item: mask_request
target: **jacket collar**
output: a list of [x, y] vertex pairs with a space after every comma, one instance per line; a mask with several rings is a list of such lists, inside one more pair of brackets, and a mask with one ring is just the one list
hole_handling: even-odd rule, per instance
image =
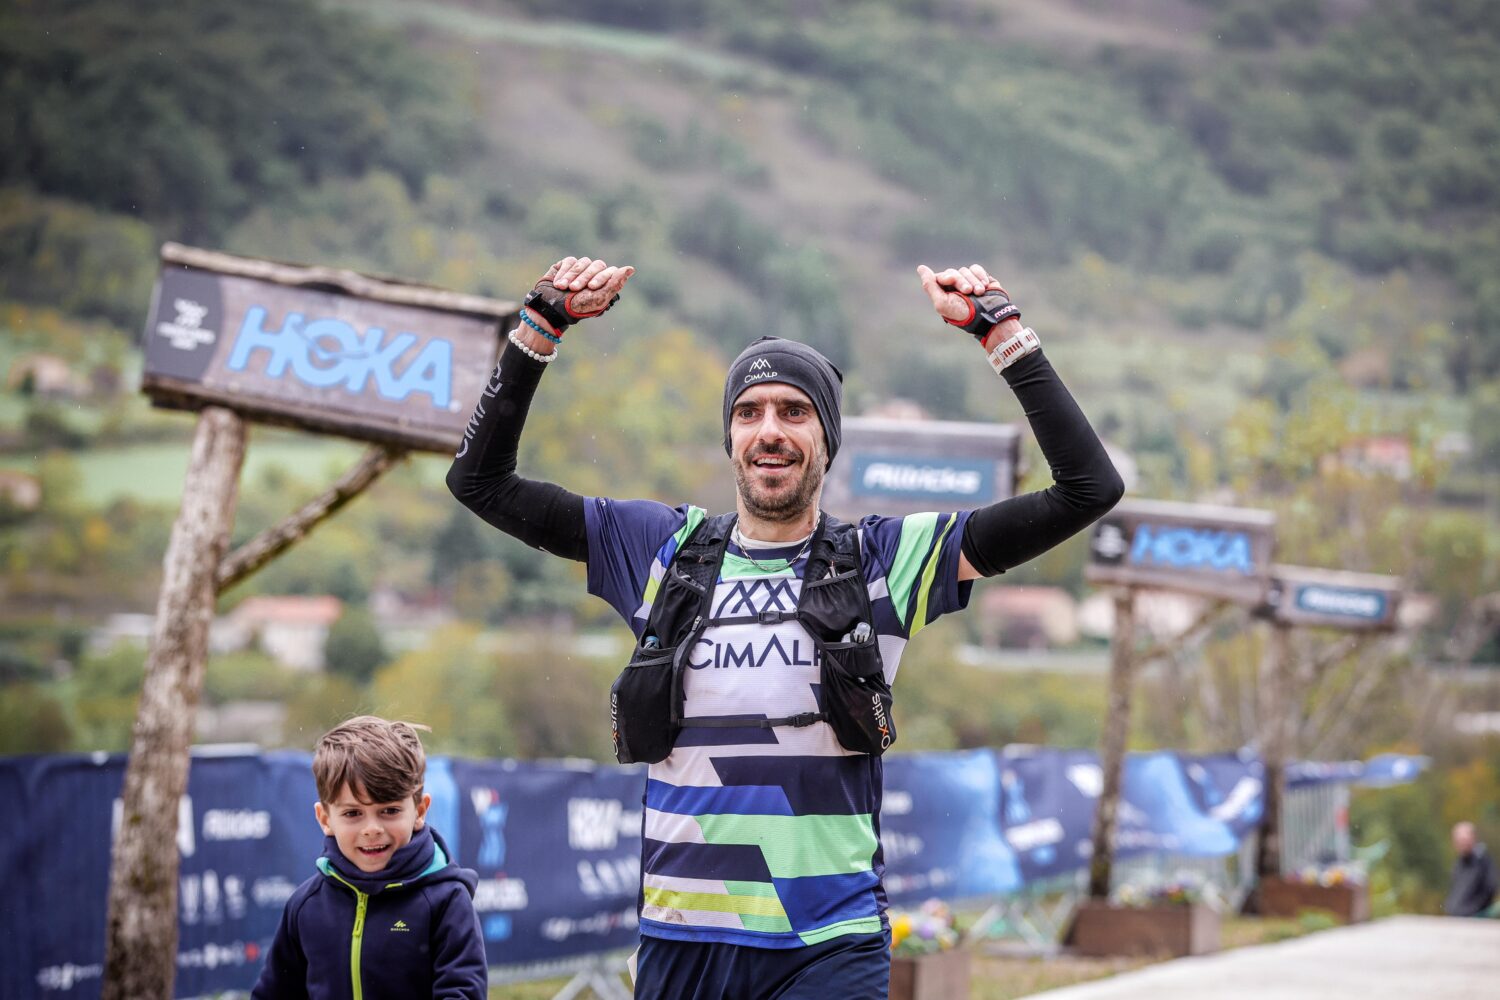
[[425, 824], [420, 830], [415, 831], [412, 840], [397, 851], [386, 868], [376, 872], [363, 872], [341, 853], [333, 836], [325, 836], [324, 854], [317, 860], [317, 866], [324, 875], [347, 884], [361, 892], [374, 895], [386, 890], [399, 889], [447, 866], [449, 862], [449, 856], [441, 836]]

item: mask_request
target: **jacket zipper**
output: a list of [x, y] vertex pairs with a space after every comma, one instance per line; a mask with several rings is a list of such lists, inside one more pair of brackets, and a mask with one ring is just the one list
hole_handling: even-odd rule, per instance
[[360, 970], [360, 965], [362, 938], [369, 896], [355, 889], [357, 896], [357, 907], [351, 946], [351, 975], [353, 991], [353, 1000], [362, 1000], [362, 984]]
[[351, 942], [351, 980], [353, 1000], [362, 1000], [362, 985], [360, 969], [362, 938], [369, 896], [358, 889], [351, 883], [334, 872], [327, 872], [330, 876], [350, 889], [356, 895], [357, 907]]

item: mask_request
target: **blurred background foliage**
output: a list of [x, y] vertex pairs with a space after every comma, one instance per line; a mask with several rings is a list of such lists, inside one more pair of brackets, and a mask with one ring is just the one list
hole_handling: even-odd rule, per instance
[[[583, 252], [638, 266], [626, 303], [576, 335], [533, 410], [522, 469], [582, 492], [728, 505], [717, 405], [724, 362], [751, 338], [770, 331], [812, 341], [844, 367], [851, 414], [902, 398], [948, 420], [1020, 419], [968, 345], [936, 325], [910, 271], [979, 260], [1007, 281], [1097, 427], [1136, 467], [1135, 494], [1274, 508], [1283, 561], [1400, 575], [1436, 605], [1430, 626], [1398, 647], [1350, 652], [1307, 687], [1305, 752], [1355, 756], [1393, 747], [1432, 753], [1438, 766], [1417, 785], [1356, 800], [1356, 833], [1392, 842], [1390, 883], [1406, 905], [1427, 908], [1446, 856], [1444, 823], [1469, 815], [1498, 842], [1496, 746], [1455, 731], [1454, 712], [1500, 712], [1495, 684], [1442, 668], [1500, 586], [1500, 26], [1487, 0], [1175, 0], [1144, 6], [1081, 0], [583, 0], [562, 12], [541, 0], [198, 1], [15, 0], [0, 11], [0, 474], [36, 483], [39, 504], [0, 488], [0, 753], [126, 747], [144, 653], [91, 640], [108, 615], [152, 610], [192, 422], [140, 399], [138, 337], [164, 239], [383, 273], [513, 299], [558, 255]], [[306, 542], [224, 597], [225, 613], [249, 595], [332, 594], [345, 603], [320, 673], [296, 673], [253, 649], [209, 662], [203, 707], [262, 700], [287, 706], [282, 740], [301, 747], [350, 711], [385, 711], [429, 722], [436, 752], [605, 757], [602, 697], [617, 660], [589, 638], [620, 634], [611, 611], [585, 594], [583, 568], [524, 549], [457, 507], [443, 489], [444, 458], [415, 457]], [[953, 654], [982, 631], [973, 614], [934, 627], [903, 665], [902, 744], [907, 749], [1096, 741], [1104, 698], [1098, 674], [979, 669]], [[1257, 631], [1238, 619], [1144, 679], [1134, 744], [1222, 750], [1252, 740]], [[257, 427], [242, 482], [235, 542], [271, 524], [357, 459], [357, 445]], [[1084, 542], [1079, 538], [995, 583], [1055, 584], [1083, 597]], [[1500, 661], [1495, 634], [1479, 629], [1462, 660]], [[43, 386], [34, 362], [64, 358], [69, 385]], [[1368, 460], [1371, 442], [1398, 445], [1399, 465]], [[1301, 651], [1314, 660], [1337, 640], [1313, 635]], [[412, 621], [391, 621], [378, 600], [394, 598]], [[1028, 489], [1048, 482], [1033, 447]]]

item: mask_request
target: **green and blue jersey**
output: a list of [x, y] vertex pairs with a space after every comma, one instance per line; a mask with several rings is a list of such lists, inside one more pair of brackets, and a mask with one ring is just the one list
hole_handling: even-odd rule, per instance
[[[879, 832], [881, 759], [844, 750], [826, 722], [804, 727], [685, 727], [667, 759], [649, 766], [643, 834], [641, 933], [671, 939], [777, 948], [800, 947], [844, 935], [881, 931], [885, 905]], [[905, 645], [926, 623], [966, 605], [971, 585], [956, 579], [966, 512], [865, 518], [859, 524], [862, 567], [888, 682], [893, 683]], [[799, 622], [710, 625], [686, 656], [684, 716], [771, 718], [818, 711], [819, 665], [815, 644]], [[706, 516], [700, 508], [595, 498], [586, 501], [589, 589], [616, 609], [640, 638], [665, 571], [682, 543]], [[731, 540], [715, 587], [713, 619], [795, 610], [807, 561], [801, 544], [753, 551], [753, 560]]]

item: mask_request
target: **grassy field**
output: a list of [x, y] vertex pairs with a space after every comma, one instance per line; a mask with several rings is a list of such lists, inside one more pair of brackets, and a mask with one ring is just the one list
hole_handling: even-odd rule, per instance
[[[79, 472], [81, 500], [91, 505], [102, 505], [124, 496], [148, 504], [176, 505], [180, 501], [181, 487], [189, 456], [188, 442], [166, 442], [89, 450], [75, 455]], [[250, 488], [270, 471], [279, 469], [315, 491], [329, 484], [357, 461], [364, 448], [356, 443], [327, 439], [257, 441], [253, 433], [241, 477], [242, 488]], [[411, 460], [424, 482], [440, 484], [450, 463], [439, 457], [422, 456]], [[38, 456], [10, 455], [0, 457], [0, 468], [36, 472]]]

